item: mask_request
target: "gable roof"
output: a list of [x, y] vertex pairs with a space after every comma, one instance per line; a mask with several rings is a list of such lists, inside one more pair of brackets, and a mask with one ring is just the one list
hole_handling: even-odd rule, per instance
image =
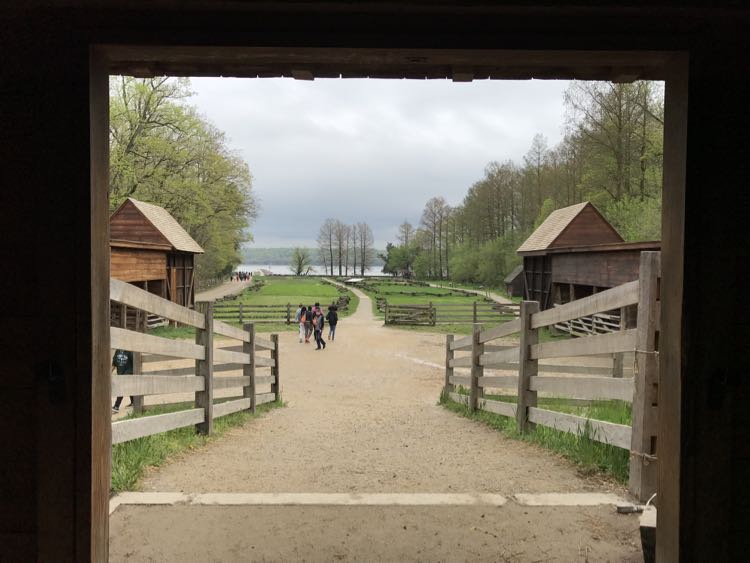
[[512, 283], [517, 276], [520, 275], [523, 270], [523, 265], [518, 265], [515, 269], [510, 272], [504, 279], [505, 284], [506, 283]]
[[598, 216], [602, 223], [612, 235], [621, 241], [622, 239], [610, 224], [590, 202], [586, 201], [581, 203], [558, 209], [552, 212], [544, 221], [516, 251], [520, 253], [527, 252], [536, 252], [546, 250], [552, 246], [556, 241], [585, 209], [589, 208]]
[[141, 213], [167, 240], [175, 250], [194, 253], [204, 253], [203, 249], [165, 209], [159, 206], [137, 200], [133, 198], [127, 198]]

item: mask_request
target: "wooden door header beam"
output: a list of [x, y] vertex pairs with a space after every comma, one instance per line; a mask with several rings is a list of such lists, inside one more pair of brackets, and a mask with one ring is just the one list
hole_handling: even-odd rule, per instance
[[141, 77], [160, 76], [222, 76], [255, 78], [270, 77], [286, 77], [309, 80], [316, 78], [368, 78], [451, 79], [458, 81], [486, 79], [572, 79], [626, 82], [640, 79], [663, 80], [666, 65], [675, 53], [662, 51], [559, 51], [420, 49], [276, 48], [216, 46], [160, 46], [104, 45], [103, 49], [108, 60], [110, 73]]

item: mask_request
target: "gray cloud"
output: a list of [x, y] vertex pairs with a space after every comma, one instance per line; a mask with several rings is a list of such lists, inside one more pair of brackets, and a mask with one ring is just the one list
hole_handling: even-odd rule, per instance
[[560, 81], [481, 81], [459, 84], [446, 81], [369, 80], [319, 80], [307, 82], [284, 79], [242, 79], [196, 78], [191, 82], [196, 96], [190, 101], [229, 137], [229, 145], [247, 160], [254, 178], [254, 188], [263, 208], [252, 230], [257, 246], [313, 245], [321, 222], [329, 215], [347, 222], [368, 221], [373, 229], [378, 247], [393, 239], [397, 225], [405, 219], [417, 224], [426, 199], [440, 194], [451, 204], [459, 204], [469, 186], [481, 177], [486, 163], [511, 159], [520, 162], [536, 133], [543, 133], [553, 146], [562, 136], [563, 113], [562, 94], [568, 83]]

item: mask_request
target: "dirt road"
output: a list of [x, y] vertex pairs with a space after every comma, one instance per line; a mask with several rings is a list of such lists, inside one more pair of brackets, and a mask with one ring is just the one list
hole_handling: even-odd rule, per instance
[[195, 302], [206, 301], [213, 301], [220, 298], [241, 293], [244, 289], [252, 284], [252, 279], [245, 281], [236, 281], [226, 282], [218, 286], [196, 294], [195, 297]]
[[[620, 487], [583, 477], [566, 461], [538, 447], [503, 437], [497, 432], [456, 415], [436, 405], [443, 379], [444, 336], [386, 329], [373, 319], [370, 299], [361, 293], [358, 312], [339, 323], [336, 340], [319, 352], [312, 344], [300, 344], [293, 333], [281, 334], [282, 393], [287, 406], [239, 428], [204, 449], [177, 460], [151, 474], [142, 484], [142, 491], [206, 493], [494, 493], [510, 497], [518, 493], [607, 492], [626, 495]], [[482, 510], [454, 507], [380, 508], [351, 506], [351, 519], [341, 507], [169, 507], [121, 506], [112, 518], [112, 560], [125, 560], [130, 552], [145, 560], [171, 560], [167, 544], [187, 550], [200, 536], [173, 534], [195, 517], [255, 524], [245, 530], [252, 535], [253, 552], [227, 550], [212, 560], [363, 559], [457, 560], [472, 559], [498, 560], [500, 553], [520, 553], [506, 560], [525, 560], [532, 552], [537, 560], [550, 548], [550, 560], [577, 560], [581, 553], [598, 553], [597, 560], [626, 560], [639, 554], [636, 517], [614, 516], [612, 507], [521, 509], [514, 504], [491, 508], [492, 518], [482, 525]], [[165, 518], [167, 511], [173, 538], [158, 549], [141, 543], [137, 535]], [[380, 552], [366, 551], [367, 538], [398, 522], [412, 533], [394, 534]], [[435, 537], [448, 523], [458, 531], [437, 541]], [[472, 536], [470, 552], [459, 547], [462, 533]], [[531, 537], [547, 537], [540, 552]], [[472, 526], [490, 531], [474, 538]], [[287, 533], [302, 526], [311, 535]], [[570, 546], [567, 552], [554, 545], [561, 540]], [[273, 535], [284, 534], [284, 550]]]

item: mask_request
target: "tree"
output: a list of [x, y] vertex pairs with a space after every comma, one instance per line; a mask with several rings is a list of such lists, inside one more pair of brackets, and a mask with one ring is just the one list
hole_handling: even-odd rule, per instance
[[364, 275], [366, 270], [370, 268], [374, 256], [373, 247], [374, 239], [372, 229], [367, 223], [362, 222], [357, 224], [357, 236], [359, 243], [360, 274]]
[[293, 250], [290, 267], [291, 271], [297, 276], [306, 275], [311, 271], [311, 257], [309, 251], [305, 248], [295, 247]]
[[198, 279], [225, 275], [241, 262], [240, 248], [243, 241], [250, 240], [246, 230], [257, 214], [257, 206], [252, 190], [252, 178], [246, 162], [228, 149], [224, 134], [203, 118], [186, 101], [191, 96], [189, 79], [113, 77], [110, 84], [110, 202], [113, 210], [130, 196], [163, 206], [204, 249], [205, 253], [196, 257], [196, 275]]
[[414, 228], [409, 222], [405, 220], [399, 227], [398, 231], [397, 238], [401, 246], [408, 246], [412, 238], [413, 238]]
[[347, 254], [348, 230], [348, 226], [337, 219], [333, 224], [333, 242], [336, 264], [338, 268], [338, 275], [342, 277], [345, 260]]
[[334, 267], [335, 263], [334, 258], [334, 244], [336, 225], [336, 220], [331, 218], [327, 218], [321, 227], [317, 239], [320, 256], [326, 269], [330, 269], [330, 275], [334, 276]]

